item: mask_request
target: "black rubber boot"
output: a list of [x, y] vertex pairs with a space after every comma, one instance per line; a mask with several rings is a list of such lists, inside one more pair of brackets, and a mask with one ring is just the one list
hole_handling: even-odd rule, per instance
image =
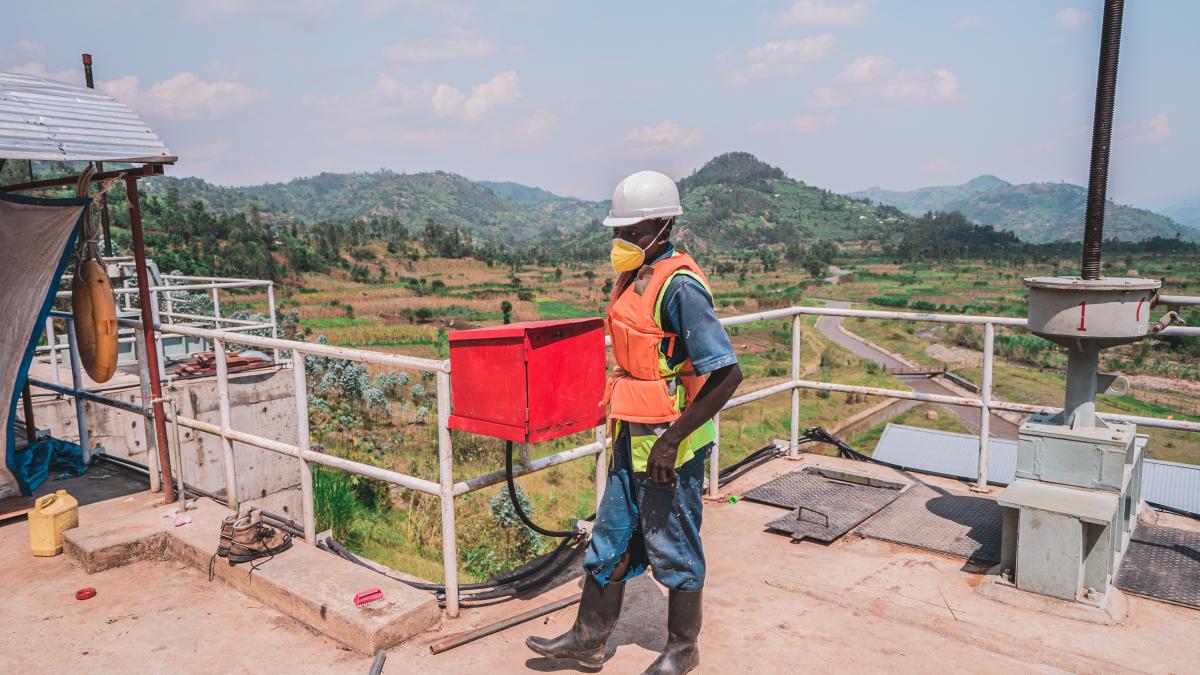
[[604, 663], [606, 642], [615, 627], [621, 608], [625, 582], [611, 582], [602, 587], [591, 575], [586, 575], [579, 610], [574, 624], [568, 632], [555, 638], [544, 638], [533, 636], [527, 638], [526, 643], [531, 650], [550, 658], [575, 660], [581, 667], [595, 671], [601, 669]]
[[699, 653], [697, 641], [702, 621], [702, 591], [683, 591], [669, 590], [668, 622], [668, 641], [664, 650], [651, 666], [644, 671], [642, 675], [682, 675], [691, 671], [699, 665]]

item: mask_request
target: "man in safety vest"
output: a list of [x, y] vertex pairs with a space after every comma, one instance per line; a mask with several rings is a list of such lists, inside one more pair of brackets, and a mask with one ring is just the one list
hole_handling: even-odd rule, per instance
[[700, 535], [705, 459], [716, 436], [712, 418], [730, 398], [743, 378], [733, 348], [715, 313], [710, 284], [693, 259], [669, 243], [674, 219], [682, 213], [677, 187], [670, 178], [658, 172], [642, 171], [628, 176], [617, 185], [605, 225], [613, 229], [611, 259], [618, 276], [605, 317], [616, 365], [606, 392], [613, 443], [608, 479], [584, 563], [586, 574], [579, 612], [571, 630], [556, 638], [529, 637], [527, 646], [550, 658], [572, 659], [592, 671], [604, 665], [606, 643], [620, 614], [625, 582], [650, 568], [656, 580], [669, 589], [667, 647], [645, 673], [687, 673], [699, 664], [697, 640], [701, 625], [701, 592], [705, 576], [705, 561]]

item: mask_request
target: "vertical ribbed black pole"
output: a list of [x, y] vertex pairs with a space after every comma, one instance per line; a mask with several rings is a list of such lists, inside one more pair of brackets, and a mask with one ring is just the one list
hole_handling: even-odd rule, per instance
[[1124, 0], [1106, 0], [1104, 12], [1096, 95], [1082, 260], [1082, 278], [1087, 279], [1098, 279], [1100, 274], [1104, 213], [1111, 144], [1115, 94]]

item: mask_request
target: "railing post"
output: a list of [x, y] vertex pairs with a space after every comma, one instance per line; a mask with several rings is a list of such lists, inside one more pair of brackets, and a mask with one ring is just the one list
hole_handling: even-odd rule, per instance
[[238, 511], [238, 500], [236, 486], [236, 476], [232, 441], [228, 436], [231, 426], [230, 401], [228, 376], [224, 340], [214, 338], [213, 343], [216, 366], [217, 386], [221, 433], [221, 438], [223, 449], [225, 479], [227, 495], [227, 507], [234, 511]]
[[310, 451], [310, 435], [306, 379], [305, 358], [303, 354], [293, 352], [292, 366], [293, 365], [298, 437], [297, 454], [301, 462], [300, 470], [302, 501], [302, 521], [306, 542], [316, 545], [315, 516], [311, 466], [304, 458], [305, 454]]
[[[145, 336], [141, 330], [134, 330], [135, 351], [139, 372], [139, 389], [142, 407], [146, 407], [153, 397], [150, 384], [150, 373], [147, 358]], [[150, 488], [153, 493], [161, 490], [160, 479], [159, 460], [157, 450], [157, 441], [153, 432], [153, 417], [143, 417], [142, 422], [147, 444], [147, 464], [149, 468]]]
[[981, 392], [979, 457], [978, 455], [978, 478], [973, 491], [988, 492], [987, 477], [987, 470], [990, 428], [990, 409], [991, 401], [994, 335], [994, 324], [985, 322], [984, 332], [983, 370]]
[[[213, 287], [210, 294], [211, 296], [213, 307], [213, 314], [214, 318], [218, 319], [222, 318], [218, 287]], [[217, 331], [221, 329], [221, 325], [219, 321], [214, 321], [214, 327]]]
[[57, 347], [57, 340], [52, 317], [47, 315], [45, 333], [46, 331], [47, 344], [49, 348], [50, 358], [52, 369], [52, 380], [54, 384], [61, 385], [61, 381], [58, 364]]
[[444, 580], [446, 591], [446, 613], [449, 618], [456, 618], [459, 613], [459, 587], [457, 573], [457, 546], [453, 487], [454, 483], [452, 448], [448, 420], [450, 412], [450, 380], [449, 373], [439, 370], [436, 375], [437, 379], [437, 406], [440, 494], [442, 522], [442, 533]]
[[595, 429], [595, 440], [599, 446], [599, 450], [596, 455], [595, 484], [595, 503], [598, 512], [604, 493], [607, 481], [607, 470], [608, 466], [606, 445], [607, 439], [607, 419], [605, 423]]
[[[167, 380], [165, 353], [162, 340], [162, 332], [156, 331], [154, 333], [156, 354], [160, 380]], [[151, 317], [155, 325], [161, 324], [161, 314], [159, 308], [159, 297], [157, 291], [150, 291], [151, 303]]]
[[719, 497], [719, 487], [718, 483], [719, 477], [720, 418], [720, 412], [713, 416], [714, 432], [714, 439], [709, 459], [709, 478], [708, 493], [710, 497], [715, 498]]
[[[272, 339], [278, 339], [278, 330], [275, 301], [273, 286], [273, 282], [269, 281], [267, 285], [268, 303], [268, 308], [271, 325], [271, 335]], [[273, 350], [273, 363], [279, 363], [280, 359], [278, 347]]]
[[792, 316], [791, 357], [791, 375], [793, 386], [791, 390], [791, 409], [790, 432], [788, 456], [792, 459], [797, 459], [799, 454], [799, 423], [800, 393], [799, 388], [793, 384], [801, 379], [800, 347], [801, 343], [801, 318], [798, 313]]
[[75, 403], [79, 441], [83, 456], [83, 460], [86, 465], [90, 460], [91, 449], [86, 414], [83, 400], [78, 393], [85, 388], [83, 381], [82, 368], [79, 354], [75, 327], [72, 319], [66, 319], [69, 353], [71, 361], [72, 377], [72, 388]]

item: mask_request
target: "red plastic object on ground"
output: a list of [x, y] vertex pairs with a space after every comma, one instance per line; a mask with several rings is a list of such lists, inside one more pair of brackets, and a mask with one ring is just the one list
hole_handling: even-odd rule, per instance
[[487, 328], [454, 332], [449, 335], [453, 413], [448, 420], [450, 428], [517, 442], [539, 442], [600, 426], [605, 418], [603, 399], [606, 378], [606, 361], [603, 320], [599, 318], [525, 322]]
[[77, 600], [85, 600], [95, 596], [96, 594], [96, 589], [91, 587], [81, 589], [76, 592], [75, 596]]
[[383, 599], [383, 595], [380, 589], [376, 588], [373, 588], [359, 592], [355, 595], [354, 600], [355, 605], [357, 606], [378, 600]]

